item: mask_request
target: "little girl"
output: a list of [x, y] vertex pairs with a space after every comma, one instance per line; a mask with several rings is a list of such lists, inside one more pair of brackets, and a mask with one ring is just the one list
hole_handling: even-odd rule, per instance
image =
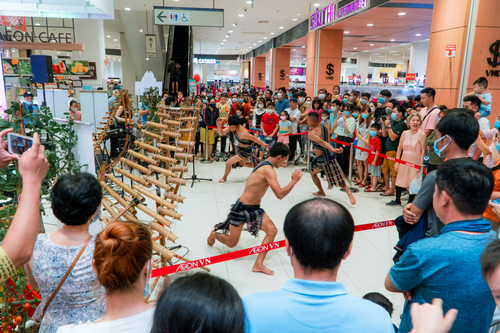
[[[288, 146], [289, 142], [289, 137], [285, 134], [291, 134], [292, 132], [292, 127], [291, 129], [292, 124], [289, 119], [290, 119], [288, 112], [284, 111], [281, 112], [281, 113], [279, 125], [278, 140], [276, 141], [283, 143], [287, 146]], [[284, 164], [284, 167], [288, 167], [288, 156]]]

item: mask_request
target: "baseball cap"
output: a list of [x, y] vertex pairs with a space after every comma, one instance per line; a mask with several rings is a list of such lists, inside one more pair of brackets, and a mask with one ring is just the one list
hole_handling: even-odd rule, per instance
[[34, 97], [33, 93], [29, 92], [25, 92], [23, 96], [24, 97], [30, 97], [28, 96]]
[[290, 101], [292, 101], [297, 103], [298, 102], [297, 98], [293, 97], [292, 98], [291, 96]]

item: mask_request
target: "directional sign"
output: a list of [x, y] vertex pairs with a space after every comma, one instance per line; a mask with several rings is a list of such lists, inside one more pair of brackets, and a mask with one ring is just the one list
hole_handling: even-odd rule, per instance
[[149, 58], [156, 58], [157, 56], [156, 39], [156, 35], [151, 34], [147, 34], [146, 36], [145, 34], [146, 46], [146, 57]]
[[224, 27], [224, 9], [218, 9], [196, 8], [174, 7], [157, 7], [155, 6], [153, 10], [154, 19], [156, 25], [180, 25], [206, 27]]
[[455, 57], [456, 51], [456, 44], [447, 44], [446, 47], [446, 57]]

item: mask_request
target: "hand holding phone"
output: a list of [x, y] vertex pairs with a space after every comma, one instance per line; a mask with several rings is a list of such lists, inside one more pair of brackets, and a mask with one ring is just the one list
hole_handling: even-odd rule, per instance
[[33, 146], [33, 138], [26, 136], [19, 135], [14, 133], [9, 133], [7, 134], [8, 140], [8, 149], [9, 153], [14, 154], [20, 156], [26, 151]]
[[0, 133], [0, 169], [1, 169], [9, 165], [11, 161], [20, 159], [17, 155], [16, 155], [9, 153], [8, 148], [8, 143], [3, 141], [3, 137], [9, 133], [13, 131], [13, 129], [7, 129], [1, 132]]

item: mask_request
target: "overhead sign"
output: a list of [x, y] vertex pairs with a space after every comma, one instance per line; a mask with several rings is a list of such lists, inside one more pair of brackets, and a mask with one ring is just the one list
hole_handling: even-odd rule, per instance
[[156, 35], [152, 34], [147, 34], [145, 35], [146, 49], [146, 57], [149, 58], [156, 58], [157, 56], [156, 37]]
[[216, 64], [218, 63], [216, 59], [202, 58], [193, 58], [193, 63], [196, 64]]
[[290, 68], [289, 75], [305, 75], [305, 68], [295, 67], [297, 68]]
[[314, 30], [328, 25], [332, 25], [336, 22], [357, 14], [369, 8], [370, 8], [371, 2], [374, 2], [374, 6], [377, 6], [390, 1], [388, 0], [353, 0], [348, 4], [342, 7], [338, 7], [337, 1], [327, 6], [322, 9], [316, 8], [316, 10], [310, 17], [310, 30]]
[[224, 27], [224, 9], [218, 9], [196, 8], [174, 7], [159, 7], [155, 6], [153, 10], [154, 20], [155, 25], [179, 25], [205, 27]]
[[450, 44], [446, 45], [446, 57], [455, 57], [456, 51], [456, 44]]
[[238, 75], [238, 71], [236, 70], [215, 70], [214, 73], [214, 75], [223, 75], [232, 76], [236, 76]]

